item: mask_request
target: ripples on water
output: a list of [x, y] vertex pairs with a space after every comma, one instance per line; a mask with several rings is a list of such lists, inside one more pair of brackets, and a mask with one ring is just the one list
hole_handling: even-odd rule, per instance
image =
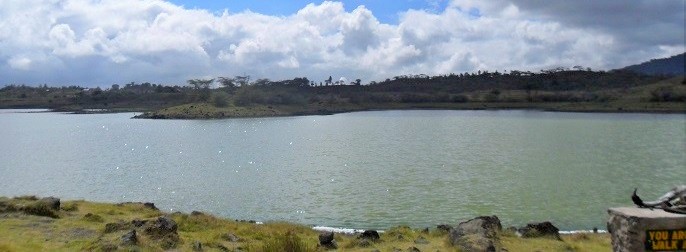
[[674, 185], [682, 183], [686, 172], [686, 120], [683, 115], [559, 113], [524, 111], [392, 111], [348, 113], [339, 115], [195, 121], [181, 120], [131, 120], [132, 114], [71, 115], [52, 113], [7, 113], [0, 111], [1, 138], [0, 155], [0, 194], [9, 196], [29, 194], [54, 195], [66, 198], [114, 202], [127, 201], [150, 201], [168, 211], [200, 210], [235, 219], [280, 220], [331, 227], [384, 229], [396, 225], [427, 227], [442, 223], [454, 223], [480, 215], [498, 215], [505, 225], [521, 225], [531, 221], [550, 220], [564, 231], [604, 227], [607, 207], [630, 205], [629, 196], [633, 187], [639, 187], [645, 198], [657, 197]]

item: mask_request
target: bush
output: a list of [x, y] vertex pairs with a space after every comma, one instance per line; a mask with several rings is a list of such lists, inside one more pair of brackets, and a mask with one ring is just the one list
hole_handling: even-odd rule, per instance
[[262, 91], [256, 88], [252, 87], [240, 87], [234, 97], [234, 104], [238, 106], [244, 106], [249, 105], [255, 103], [264, 103], [266, 99], [266, 94]]
[[224, 92], [219, 92], [213, 95], [213, 103], [215, 107], [227, 107], [229, 104], [229, 100], [228, 102], [229, 96]]

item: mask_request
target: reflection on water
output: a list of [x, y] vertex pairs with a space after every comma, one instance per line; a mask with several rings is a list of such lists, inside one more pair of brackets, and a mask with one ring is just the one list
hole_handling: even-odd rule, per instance
[[639, 187], [645, 198], [656, 197], [677, 184], [683, 184], [686, 170], [686, 118], [682, 115], [557, 113], [526, 111], [381, 111], [319, 116], [193, 121], [181, 120], [132, 120], [130, 114], [72, 115], [53, 113], [0, 113], [0, 175], [0, 195], [14, 196], [27, 194], [54, 195], [65, 198], [114, 202], [127, 201], [150, 201], [168, 211], [200, 210], [235, 219], [282, 220], [323, 226], [382, 229], [398, 225], [426, 227], [442, 223], [453, 223], [480, 215], [498, 215], [506, 225], [521, 225], [531, 221], [550, 220], [564, 230], [604, 228], [607, 207], [630, 204], [629, 196], [633, 187]]

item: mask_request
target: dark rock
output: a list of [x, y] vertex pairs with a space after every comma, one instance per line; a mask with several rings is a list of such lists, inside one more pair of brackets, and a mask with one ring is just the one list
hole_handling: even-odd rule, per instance
[[193, 244], [193, 248], [192, 246], [193, 251], [203, 251], [203, 247], [201, 242], [199, 241], [194, 241]]
[[506, 230], [513, 233], [517, 233], [517, 228], [513, 226], [509, 226], [511, 227], [506, 228]]
[[318, 238], [321, 246], [327, 249], [337, 249], [338, 247], [336, 242], [334, 239], [334, 233], [332, 232], [323, 232], [325, 233], [320, 233]]
[[439, 224], [441, 225], [437, 225], [437, 229], [442, 231], [449, 232], [452, 228], [452, 226], [444, 224]]
[[177, 226], [176, 222], [172, 219], [166, 216], [161, 216], [155, 220], [148, 222], [148, 223], [145, 229], [145, 233], [149, 235], [154, 236], [160, 237], [165, 236], [168, 234], [177, 234]]
[[428, 227], [423, 229], [422, 229], [421, 233], [428, 234], [429, 232], [429, 228]]
[[410, 247], [406, 250], [409, 252], [421, 252], [418, 248], [414, 247]]
[[499, 235], [502, 230], [502, 226], [497, 216], [482, 216], [461, 223], [450, 231], [449, 236], [449, 240], [452, 245], [457, 247], [463, 251], [496, 251], [496, 249], [499, 245]]
[[223, 239], [230, 242], [238, 242], [242, 240], [237, 236], [231, 233], [224, 233], [226, 234], [222, 234], [221, 237]]
[[137, 244], [136, 230], [135, 229], [125, 234], [121, 237], [122, 245], [133, 245]]
[[51, 210], [56, 210], [56, 211], [60, 210], [60, 199], [55, 197], [44, 197], [46, 198], [42, 198], [39, 200], [42, 204], [46, 204]]
[[519, 229], [518, 231], [524, 239], [525, 238], [548, 237], [558, 239], [556, 240], [561, 240], [559, 233], [559, 229], [550, 222], [546, 221], [547, 222], [535, 223], [531, 223], [524, 227]]
[[375, 241], [379, 239], [380, 237], [377, 231], [373, 230], [366, 230], [357, 238], [360, 239], [367, 239], [373, 241]]
[[198, 216], [203, 215], [205, 214], [199, 211], [192, 211], [191, 214], [191, 216]]
[[414, 241], [415, 244], [429, 244], [429, 241], [423, 237], [421, 236], [419, 237], [415, 240]]
[[145, 225], [148, 221], [149, 220], [143, 220], [135, 219], [131, 221], [131, 224], [135, 227], [141, 227]]
[[330, 243], [334, 240], [334, 233], [332, 232], [322, 232], [324, 233], [320, 233], [318, 237], [320, 245], [324, 245]]
[[144, 204], [143, 202], [144, 207], [154, 210], [159, 210], [154, 204], [154, 203], [149, 202], [145, 202]]
[[145, 224], [144, 229], [145, 234], [149, 235], [152, 239], [158, 240], [161, 247], [166, 250], [174, 248], [179, 244], [180, 240], [177, 231], [177, 226], [176, 222], [172, 219], [166, 216], [162, 216], [154, 220], [149, 221]]

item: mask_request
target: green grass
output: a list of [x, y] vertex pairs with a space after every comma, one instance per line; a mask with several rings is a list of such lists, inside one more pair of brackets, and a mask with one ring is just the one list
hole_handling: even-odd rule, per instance
[[[196, 213], [192, 214], [177, 213], [169, 214], [148, 208], [140, 203], [129, 203], [117, 204], [80, 201], [67, 201], [62, 203], [63, 209], [54, 212], [60, 218], [52, 218], [17, 210], [26, 205], [37, 202], [36, 198], [25, 197], [14, 199], [0, 197], [0, 206], [15, 206], [0, 208], [0, 251], [99, 251], [111, 249], [121, 250], [162, 251], [168, 249], [183, 251], [193, 251], [193, 244], [199, 242], [206, 251], [230, 251], [239, 249], [245, 251], [325, 251], [318, 247], [318, 232], [306, 226], [283, 222], [270, 222], [260, 225], [252, 223], [224, 219], [207, 214]], [[362, 245], [355, 235], [336, 234], [335, 238], [340, 251], [392, 251], [396, 249], [404, 251], [413, 246], [423, 251], [457, 251], [448, 242], [448, 233], [434, 229], [427, 232], [406, 227], [396, 227], [383, 232], [379, 240]], [[510, 233], [504, 232], [501, 238], [502, 246], [510, 251], [607, 251], [611, 250], [609, 236], [605, 234], [589, 234], [563, 235], [563, 241], [548, 239], [525, 239], [519, 238]], [[165, 239], [144, 234], [143, 230], [137, 230], [138, 245], [122, 245], [121, 237], [132, 229], [131, 220], [152, 220], [166, 214], [177, 223], [178, 239]], [[105, 226], [109, 223], [122, 223], [121, 228], [105, 232]], [[238, 242], [231, 239], [238, 237]]]

